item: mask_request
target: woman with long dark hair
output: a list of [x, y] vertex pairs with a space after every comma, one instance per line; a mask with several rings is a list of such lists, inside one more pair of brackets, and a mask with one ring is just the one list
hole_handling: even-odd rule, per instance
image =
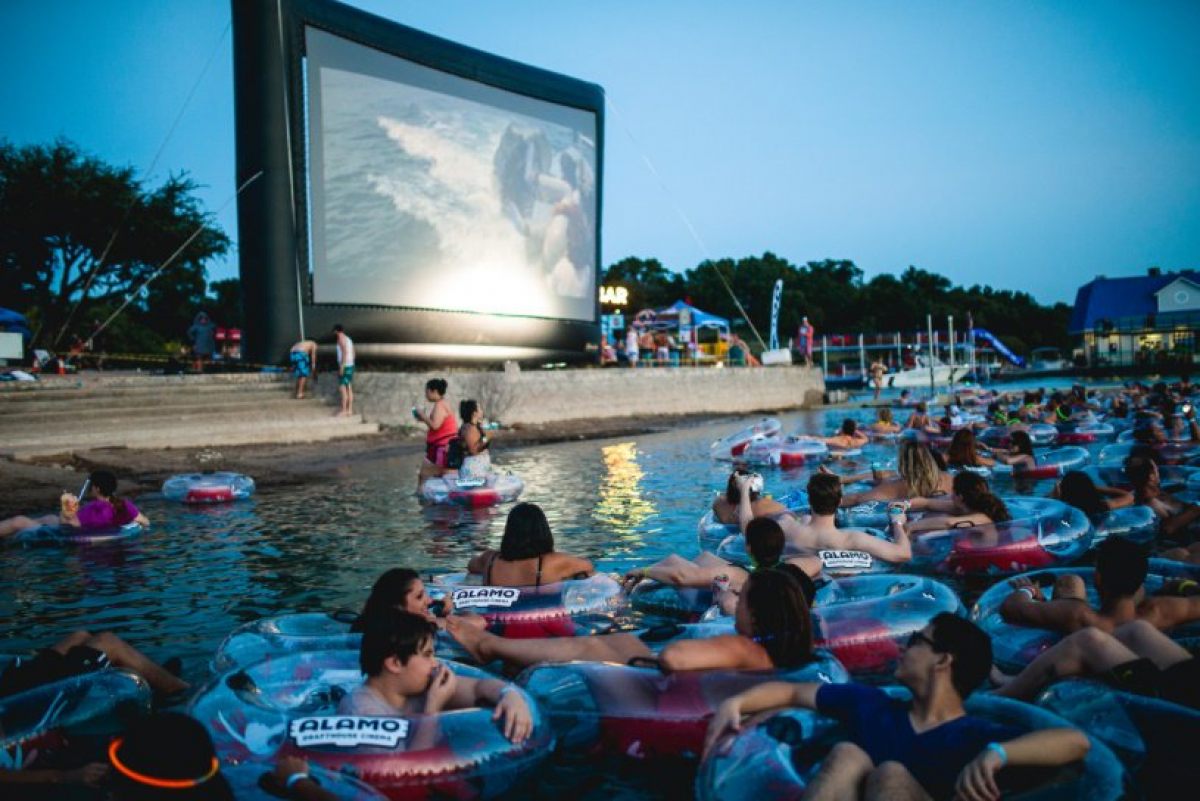
[[[735, 634], [671, 643], [657, 659], [665, 670], [682, 671], [727, 669], [758, 670], [799, 667], [811, 660], [813, 652], [813, 633], [808, 601], [793, 566], [780, 566], [753, 572], [743, 586], [735, 614]], [[499, 659], [511, 666], [522, 667], [545, 662], [594, 661], [625, 663], [654, 659], [654, 653], [637, 634], [621, 633], [582, 637], [510, 640], [493, 635], [461, 619], [448, 618], [447, 630], [483, 665]]]

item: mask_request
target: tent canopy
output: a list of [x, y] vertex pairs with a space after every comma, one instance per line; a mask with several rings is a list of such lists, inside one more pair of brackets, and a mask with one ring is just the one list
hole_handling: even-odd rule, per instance
[[698, 309], [678, 299], [675, 303], [663, 309], [657, 311], [655, 321], [660, 327], [665, 323], [672, 327], [678, 328], [681, 312], [686, 311], [690, 313], [690, 327], [695, 328], [713, 327], [722, 329], [728, 333], [730, 326], [727, 319]]
[[28, 325], [27, 318], [17, 312], [4, 308], [0, 308], [0, 330], [17, 333], [21, 333], [23, 337], [26, 341], [31, 338], [32, 333]]

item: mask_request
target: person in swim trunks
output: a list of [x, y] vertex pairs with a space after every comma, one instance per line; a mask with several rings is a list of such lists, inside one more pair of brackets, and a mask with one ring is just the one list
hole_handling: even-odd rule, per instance
[[15, 660], [0, 676], [0, 697], [16, 694], [49, 683], [112, 666], [128, 669], [142, 676], [158, 694], [167, 696], [182, 692], [191, 686], [176, 676], [180, 666], [172, 659], [163, 666], [158, 665], [135, 648], [111, 632], [93, 633], [81, 630], [73, 633], [48, 648], [41, 649], [32, 658]]
[[476, 679], [457, 675], [434, 656], [437, 627], [425, 617], [387, 607], [363, 620], [363, 637], [360, 649], [360, 668], [367, 677], [362, 685], [341, 700], [337, 713], [343, 715], [382, 716], [429, 715], [451, 710], [473, 708], [485, 703], [495, 707], [494, 719], [499, 721], [505, 736], [511, 741], [519, 743], [528, 738], [533, 726], [532, 714], [523, 696], [509, 683], [496, 679]]
[[1056, 680], [1076, 676], [1088, 676], [1105, 680], [1117, 689], [1148, 696], [1200, 710], [1200, 661], [1184, 648], [1145, 620], [1134, 620], [1119, 626], [1110, 633], [1096, 627], [1087, 627], [1067, 636], [1040, 654], [1016, 676], [1009, 678], [993, 670], [993, 680], [1001, 685], [996, 694], [1032, 702], [1046, 685]]
[[304, 391], [307, 380], [311, 377], [315, 383], [317, 371], [316, 365], [317, 345], [316, 341], [304, 339], [298, 342], [292, 346], [289, 356], [296, 384], [295, 399], [304, 399]]
[[345, 333], [344, 328], [340, 323], [333, 326], [336, 342], [337, 357], [339, 368], [339, 393], [341, 404], [337, 416], [351, 416], [353, 407], [353, 390], [352, 385], [355, 369], [355, 352], [353, 340]]
[[1148, 569], [1148, 559], [1142, 546], [1113, 536], [1096, 548], [1095, 584], [1100, 598], [1100, 609], [1095, 609], [1088, 603], [1082, 579], [1077, 575], [1063, 576], [1056, 587], [1054, 600], [1046, 600], [1037, 586], [1027, 579], [1018, 578], [1010, 581], [1013, 591], [1001, 604], [1000, 613], [1007, 623], [1053, 630], [1068, 634], [1090, 626], [1111, 633], [1118, 627], [1134, 620], [1144, 620], [1160, 630], [1165, 630], [1200, 618], [1200, 596], [1185, 597], [1163, 596], [1145, 597], [1144, 584]]
[[912, 692], [911, 704], [895, 700], [880, 689], [856, 683], [832, 684], [771, 682], [756, 687], [724, 701], [710, 723], [706, 751], [725, 733], [740, 731], [742, 716], [780, 707], [800, 706], [840, 720], [850, 737], [833, 748], [806, 790], [805, 799], [938, 799], [953, 796], [971, 801], [993, 801], [1001, 796], [995, 775], [1006, 766], [1060, 766], [1082, 759], [1091, 748], [1087, 736], [1075, 729], [1057, 728], [1028, 733], [968, 715], [962, 701], [987, 677], [992, 655], [990, 638], [969, 620], [944, 612], [910, 637], [895, 671], [895, 678]]

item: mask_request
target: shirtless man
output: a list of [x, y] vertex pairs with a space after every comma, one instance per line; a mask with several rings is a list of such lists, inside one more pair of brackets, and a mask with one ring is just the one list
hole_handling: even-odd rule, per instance
[[296, 382], [296, 399], [303, 399], [306, 382], [311, 376], [315, 384], [317, 371], [316, 367], [317, 342], [306, 339], [298, 342], [292, 346], [289, 356]]
[[[910, 561], [912, 557], [911, 545], [905, 526], [907, 519], [901, 509], [889, 510], [889, 528], [893, 541], [881, 539], [864, 532], [850, 529], [840, 529], [835, 526], [835, 516], [842, 499], [841, 482], [836, 475], [817, 473], [810, 478], [807, 487], [812, 514], [802, 521], [792, 516], [782, 516], [779, 521], [785, 535], [787, 552], [821, 556], [824, 562], [828, 557], [827, 551], [859, 551], [888, 563], [901, 563]], [[739, 525], [744, 529], [753, 517], [748, 486], [743, 486], [739, 514]]]
[[1046, 600], [1038, 587], [1027, 579], [1016, 579], [1011, 582], [1014, 590], [1001, 604], [1000, 612], [1005, 621], [1011, 624], [1047, 629], [1069, 634], [1089, 626], [1111, 633], [1124, 624], [1140, 619], [1163, 631], [1200, 618], [1200, 597], [1145, 597], [1144, 583], [1149, 562], [1141, 547], [1126, 540], [1111, 537], [1098, 547], [1094, 582], [1100, 597], [1100, 609], [1095, 609], [1087, 602], [1085, 584], [1077, 574], [1063, 575], [1055, 585], [1055, 600]]
[[355, 371], [355, 353], [353, 340], [345, 333], [342, 324], [337, 324], [333, 328], [336, 340], [336, 345], [339, 370], [339, 380], [338, 384], [340, 400], [340, 408], [335, 416], [351, 416], [353, 407], [353, 393], [352, 384]]

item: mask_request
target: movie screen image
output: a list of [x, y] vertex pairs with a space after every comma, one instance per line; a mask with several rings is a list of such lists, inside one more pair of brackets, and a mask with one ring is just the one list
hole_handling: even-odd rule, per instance
[[314, 304], [352, 304], [594, 321], [596, 305], [597, 200], [596, 117], [593, 112], [543, 101], [442, 72], [309, 27], [305, 29], [306, 58], [310, 257]]

